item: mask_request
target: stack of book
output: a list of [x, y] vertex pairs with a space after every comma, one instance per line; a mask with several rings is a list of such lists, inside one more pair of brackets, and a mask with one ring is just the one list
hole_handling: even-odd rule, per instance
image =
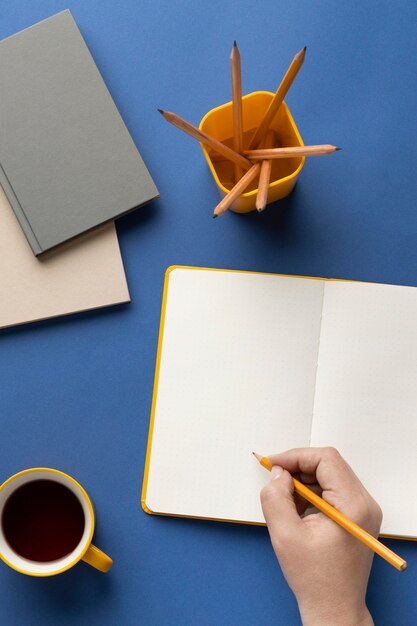
[[157, 197], [158, 191], [124, 123], [70, 12], [66, 10], [0, 42], [0, 83], [3, 89], [0, 104], [1, 144], [0, 149], [0, 289], [2, 296], [0, 327], [12, 325], [129, 301], [129, 294], [113, 220]]

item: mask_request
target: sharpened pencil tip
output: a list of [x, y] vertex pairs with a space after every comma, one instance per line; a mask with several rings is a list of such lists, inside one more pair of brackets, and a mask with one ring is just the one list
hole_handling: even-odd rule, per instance
[[218, 217], [218, 214], [213, 214], [212, 218], [213, 216], [213, 220], [214, 219]]
[[298, 61], [301, 65], [303, 63], [306, 53], [306, 51], [307, 47], [305, 46], [295, 55], [294, 59]]
[[164, 113], [164, 111], [163, 110], [158, 108], [157, 111], [158, 109], [158, 113], [159, 111], [162, 116]]
[[235, 47], [237, 47], [237, 43], [235, 39], [233, 45]]
[[343, 149], [341, 147], [337, 147], [336, 146], [335, 151], [339, 151]]

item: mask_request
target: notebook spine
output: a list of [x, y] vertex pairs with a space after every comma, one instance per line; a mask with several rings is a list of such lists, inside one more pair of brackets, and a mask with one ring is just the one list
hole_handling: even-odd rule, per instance
[[8, 177], [1, 163], [0, 164], [0, 183], [20, 224], [21, 227], [34, 254], [37, 256], [43, 252], [43, 251], [33, 231]]

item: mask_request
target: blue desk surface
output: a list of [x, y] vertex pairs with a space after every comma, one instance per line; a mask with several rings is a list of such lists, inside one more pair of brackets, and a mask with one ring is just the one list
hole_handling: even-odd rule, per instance
[[[417, 141], [416, 53], [417, 7], [414, 1], [335, 2], [331, 1], [187, 1], [37, 0], [0, 2], [0, 37], [7, 36], [69, 6], [115, 100], [160, 189], [161, 199], [118, 221], [117, 227], [132, 298], [129, 305], [0, 332], [1, 478], [24, 468], [41, 465], [59, 468], [75, 476], [91, 494], [98, 514], [95, 541], [114, 558], [114, 570], [103, 576], [82, 563], [64, 575], [49, 579], [31, 579], [0, 566], [0, 623], [6, 625], [150, 625], [299, 624], [296, 605], [276, 563], [265, 528], [146, 516], [139, 504], [152, 391], [164, 270], [173, 263], [346, 278], [417, 286]], [[293, 195], [261, 214], [229, 215], [215, 221], [210, 217], [219, 197], [196, 142], [162, 121], [155, 108], [173, 110], [196, 124], [209, 108], [230, 100], [229, 55], [235, 37], [242, 53], [244, 93], [259, 89], [274, 90], [294, 53], [307, 44], [307, 59], [287, 99], [305, 143], [332, 143], [344, 147], [338, 155], [309, 159]], [[378, 625], [408, 626], [417, 622], [417, 543], [388, 541], [409, 561], [409, 570], [401, 575], [376, 557], [367, 598]]]

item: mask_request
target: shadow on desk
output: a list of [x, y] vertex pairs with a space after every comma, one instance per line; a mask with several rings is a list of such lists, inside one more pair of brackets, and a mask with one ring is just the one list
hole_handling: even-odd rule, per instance
[[0, 341], [2, 337], [29, 334], [35, 332], [40, 332], [46, 329], [48, 333], [52, 329], [57, 329], [66, 328], [67, 324], [76, 326], [77, 321], [80, 325], [83, 321], [93, 319], [104, 324], [106, 319], [116, 315], [122, 317], [128, 313], [130, 302], [117, 304], [104, 306], [101, 308], [92, 309], [85, 311], [72, 313], [51, 318], [21, 324], [4, 328], [0, 328]]
[[[326, 260], [327, 275], [335, 275], [333, 268], [341, 256], [343, 249], [337, 236], [344, 226], [333, 208], [334, 200], [327, 197], [327, 211], [322, 210], [323, 198], [319, 192], [314, 192], [302, 184], [296, 186], [293, 192], [285, 198], [269, 205], [260, 215], [257, 211], [241, 215], [232, 213], [221, 218], [233, 222], [236, 243], [234, 249], [243, 251], [251, 269], [281, 273], [319, 276], [323, 275], [323, 260]], [[262, 264], [258, 265], [260, 259]]]
[[[298, 624], [298, 613], [294, 599], [283, 577], [268, 537], [268, 530], [264, 527], [200, 520], [154, 516], [151, 521], [159, 541], [165, 550], [169, 550], [168, 563], [177, 562], [178, 572], [187, 563], [188, 576], [198, 578], [200, 585], [211, 584], [211, 594], [217, 594], [220, 601], [227, 597], [226, 605], [234, 597], [238, 607], [239, 603], [234, 594], [239, 594], [242, 589], [257, 588], [261, 605], [265, 604], [271, 612], [281, 606], [283, 611], [276, 616], [282, 619], [279, 623]], [[368, 589], [367, 602], [376, 624], [394, 624], [398, 626], [408, 626], [416, 623], [413, 603], [410, 598], [414, 588], [415, 572], [413, 572], [417, 556], [417, 542], [383, 539], [384, 543], [397, 552], [409, 562], [409, 568], [402, 574], [375, 555]], [[209, 573], [219, 572], [213, 582], [199, 572], [201, 564]], [[400, 622], [399, 614], [406, 618]]]
[[254, 228], [258, 228], [261, 230], [267, 229], [269, 231], [284, 231], [288, 228], [291, 228], [291, 224], [297, 216], [294, 213], [297, 207], [298, 199], [297, 186], [289, 196], [268, 205], [263, 212], [259, 213], [255, 211], [242, 215], [235, 214], [230, 212], [233, 217], [242, 219], [242, 217]]
[[245, 214], [236, 214], [232, 212], [224, 217], [234, 221], [234, 226], [240, 235], [252, 243], [251, 248], [259, 246], [262, 253], [267, 249], [275, 250], [278, 244], [280, 249], [288, 248], [290, 251], [302, 247], [314, 247], [316, 241], [318, 245], [324, 233], [315, 220], [316, 209], [315, 204], [317, 200], [306, 195], [305, 190], [296, 186], [294, 190], [290, 195], [283, 199], [268, 205], [262, 213], [255, 211]]
[[213, 546], [217, 551], [220, 547], [227, 552], [236, 550], [236, 546], [245, 545], [249, 551], [261, 549], [271, 555], [271, 562], [275, 562], [275, 556], [272, 549], [267, 528], [264, 526], [249, 524], [200, 519], [153, 515], [151, 518], [156, 534], [163, 533], [165, 537], [170, 537], [173, 532], [177, 540], [184, 541], [191, 550], [195, 541], [199, 543], [203, 535], [206, 550]]
[[10, 572], [10, 576], [4, 579], [9, 583], [6, 590], [3, 585], [3, 591], [7, 593], [10, 602], [16, 606], [17, 611], [22, 602], [27, 606], [32, 607], [32, 613], [35, 619], [37, 612], [48, 615], [57, 624], [74, 619], [87, 618], [99, 615], [112, 600], [114, 595], [115, 580], [111, 574], [102, 574], [85, 563], [79, 563], [73, 568], [57, 576], [42, 578], [31, 577], [22, 575], [16, 572]]

